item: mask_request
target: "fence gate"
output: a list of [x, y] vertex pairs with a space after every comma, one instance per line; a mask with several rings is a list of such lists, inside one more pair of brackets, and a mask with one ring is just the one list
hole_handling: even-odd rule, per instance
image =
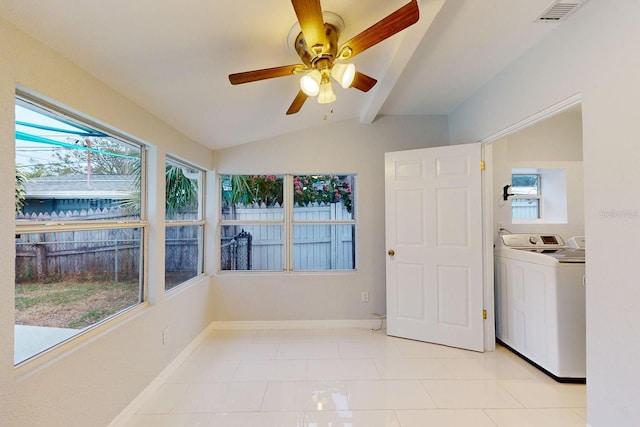
[[222, 238], [221, 253], [221, 270], [251, 270], [252, 235], [243, 230], [235, 236]]

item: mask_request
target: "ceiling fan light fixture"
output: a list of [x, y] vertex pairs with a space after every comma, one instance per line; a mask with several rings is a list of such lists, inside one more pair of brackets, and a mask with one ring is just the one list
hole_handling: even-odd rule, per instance
[[[354, 36], [346, 42], [338, 42], [344, 29], [344, 22], [340, 16], [334, 13], [322, 10], [321, 0], [291, 0], [297, 20], [289, 32], [286, 43], [300, 58], [301, 63], [230, 74], [229, 79], [233, 85], [293, 75], [300, 75], [300, 89], [286, 113], [288, 115], [297, 113], [309, 97], [318, 96], [318, 103], [325, 104], [335, 102], [336, 98], [331, 85], [331, 75], [344, 88], [354, 88], [366, 93], [377, 83], [376, 79], [355, 70], [355, 66], [351, 64], [337, 65], [338, 61], [344, 62], [352, 58], [412, 25], [418, 22], [420, 15], [418, 0], [411, 0], [406, 4]], [[560, 2], [569, 0], [555, 0]]]
[[318, 96], [318, 104], [327, 104], [336, 101], [336, 96], [332, 89], [331, 83], [327, 78], [320, 86], [320, 90]]
[[322, 78], [321, 73], [317, 70], [312, 70], [300, 78], [300, 88], [307, 96], [312, 97], [318, 95], [320, 91]]
[[356, 65], [352, 64], [337, 63], [333, 65], [331, 72], [333, 78], [345, 89], [351, 87], [354, 80], [356, 71], [354, 66]]

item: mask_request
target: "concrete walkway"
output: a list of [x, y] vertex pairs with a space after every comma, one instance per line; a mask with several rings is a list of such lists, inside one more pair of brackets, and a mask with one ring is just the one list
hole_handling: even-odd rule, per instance
[[20, 325], [15, 325], [14, 334], [14, 364], [17, 364], [29, 358], [58, 344], [79, 333], [81, 330], [76, 329], [47, 327]]

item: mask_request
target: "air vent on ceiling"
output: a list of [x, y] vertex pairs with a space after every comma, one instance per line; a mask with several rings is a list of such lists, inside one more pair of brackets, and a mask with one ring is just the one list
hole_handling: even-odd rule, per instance
[[547, 22], [551, 23], [565, 20], [568, 16], [574, 12], [588, 0], [556, 0], [553, 4], [542, 13], [536, 20], [536, 22]]

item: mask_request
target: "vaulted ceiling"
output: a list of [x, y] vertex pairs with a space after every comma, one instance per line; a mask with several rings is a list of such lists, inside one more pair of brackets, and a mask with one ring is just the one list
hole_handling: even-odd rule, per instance
[[[379, 80], [377, 85], [367, 93], [334, 85], [337, 102], [321, 105], [310, 98], [298, 113], [287, 117], [285, 113], [299, 89], [297, 76], [289, 76], [232, 86], [227, 76], [232, 73], [297, 63], [299, 59], [287, 44], [288, 33], [297, 20], [290, 0], [216, 0], [161, 1], [155, 0], [76, 0], [54, 1], [30, 0], [0, 0], [0, 15], [191, 138], [211, 148], [228, 147], [318, 126], [329, 126], [337, 120], [353, 120], [368, 126], [380, 115], [414, 115], [447, 114], [543, 37], [563, 23], [540, 23], [535, 19], [552, 4], [553, 0], [419, 0], [420, 16], [419, 22], [352, 59], [358, 70]], [[322, 10], [336, 12], [345, 21], [345, 29], [339, 40], [345, 41], [406, 4], [410, 0], [322, 0]]]

